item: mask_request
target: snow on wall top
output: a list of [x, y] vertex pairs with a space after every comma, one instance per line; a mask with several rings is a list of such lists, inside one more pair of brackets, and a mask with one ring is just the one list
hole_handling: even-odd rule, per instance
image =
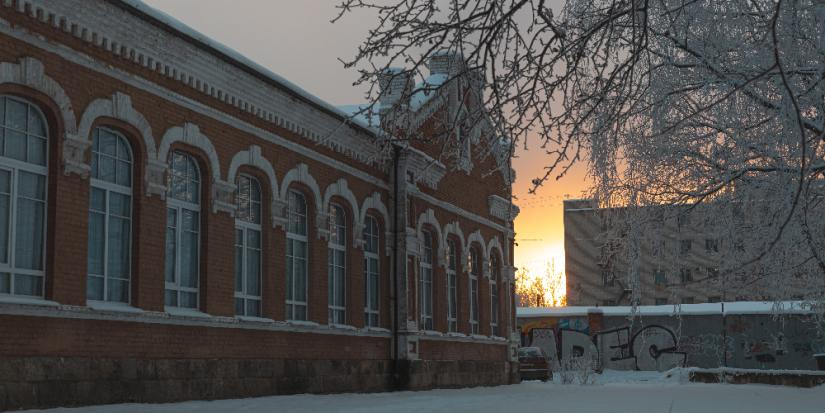
[[[214, 40], [183, 23], [171, 16], [146, 4], [140, 0], [117, 0], [132, 7], [177, 31], [209, 47], [270, 79], [304, 99], [332, 113], [342, 117], [349, 117], [352, 113], [347, 113], [306, 91], [300, 87], [239, 53], [233, 49]], [[367, 123], [362, 123], [355, 119], [360, 126], [368, 128]]]
[[415, 90], [410, 100], [410, 107], [414, 110], [418, 110], [434, 96], [437, 94], [436, 89], [438, 88], [446, 82], [448, 78], [448, 74], [433, 74], [425, 79], [423, 82], [416, 85]]
[[335, 107], [348, 116], [353, 116], [352, 120], [356, 122], [360, 122], [364, 127], [380, 127], [380, 118], [377, 113], [380, 109], [380, 103], [376, 103], [371, 110], [357, 114], [359, 112], [369, 107], [369, 104], [336, 106], [338, 107]]
[[[781, 313], [790, 314], [810, 314], [811, 310], [801, 308], [801, 302], [793, 301], [783, 301], [778, 308], [774, 308], [774, 302], [737, 302], [693, 304], [650, 306], [638, 306], [636, 315], [645, 316], [704, 315], [722, 315], [769, 314]], [[589, 313], [601, 313], [605, 316], [630, 316], [632, 308], [628, 306], [596, 307], [573, 306], [571, 307], [517, 307], [516, 312], [517, 317], [556, 317], [585, 316]]]

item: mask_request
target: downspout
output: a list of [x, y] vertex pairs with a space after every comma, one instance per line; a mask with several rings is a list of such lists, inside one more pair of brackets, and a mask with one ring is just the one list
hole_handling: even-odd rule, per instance
[[394, 312], [394, 321], [392, 325], [392, 329], [394, 345], [392, 364], [393, 377], [394, 381], [393, 386], [393, 390], [397, 390], [399, 379], [398, 367], [399, 351], [399, 335], [398, 282], [398, 217], [399, 163], [401, 149], [398, 145], [393, 145], [395, 150], [393, 178], [393, 250], [393, 258], [395, 261], [393, 268], [394, 294], [391, 298], [393, 302]]

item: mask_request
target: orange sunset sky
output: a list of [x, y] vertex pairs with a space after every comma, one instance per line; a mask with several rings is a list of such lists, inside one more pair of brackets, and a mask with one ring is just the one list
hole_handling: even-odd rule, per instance
[[[366, 87], [353, 87], [353, 82], [359, 77], [355, 70], [346, 70], [338, 59], [347, 60], [352, 57], [369, 30], [375, 26], [374, 16], [367, 13], [350, 14], [335, 24], [329, 23], [337, 14], [336, 6], [343, 0], [237, 0], [229, 2], [224, 0], [142, 0], [147, 4], [168, 14], [213, 39], [230, 47], [320, 98], [336, 106], [364, 103]], [[520, 143], [513, 163], [518, 175], [513, 190], [522, 211], [515, 221], [516, 240], [537, 239], [542, 241], [516, 241], [515, 266], [537, 269], [555, 256], [556, 268], [563, 268], [563, 236], [562, 201], [567, 194], [571, 198], [579, 198], [586, 187], [584, 166], [580, 165], [559, 181], [550, 180], [534, 195], [528, 194], [532, 179], [543, 174], [543, 168], [550, 160], [537, 140], [528, 143], [529, 151], [523, 150], [524, 142]], [[558, 10], [563, 1], [549, 1], [553, 9]]]

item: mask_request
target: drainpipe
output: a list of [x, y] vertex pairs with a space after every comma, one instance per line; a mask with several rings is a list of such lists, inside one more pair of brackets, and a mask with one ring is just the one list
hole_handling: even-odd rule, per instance
[[392, 249], [394, 262], [393, 271], [394, 293], [391, 299], [393, 301], [394, 313], [394, 321], [392, 326], [394, 343], [392, 366], [393, 377], [394, 381], [393, 386], [393, 390], [397, 389], [399, 378], [398, 368], [399, 350], [399, 330], [398, 297], [398, 250], [398, 210], [399, 176], [399, 161], [401, 153], [401, 149], [398, 145], [393, 145], [395, 150], [393, 176], [393, 245]]

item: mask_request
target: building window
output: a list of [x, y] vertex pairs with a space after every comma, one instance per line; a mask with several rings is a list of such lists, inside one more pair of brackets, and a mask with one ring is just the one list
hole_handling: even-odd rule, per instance
[[170, 307], [199, 308], [199, 244], [201, 203], [200, 188], [200, 175], [197, 163], [191, 156], [178, 152], [173, 152], [170, 156], [167, 174], [169, 193], [167, 200], [166, 265], [166, 274], [165, 305]]
[[692, 270], [687, 268], [683, 268], [681, 269], [680, 270], [680, 280], [682, 284], [688, 283], [693, 281], [693, 279]]
[[607, 271], [603, 271], [602, 273], [603, 285], [611, 287], [614, 286], [615, 282], [615, 276], [613, 272]]
[[694, 304], [695, 300], [694, 297], [685, 297], [681, 299], [681, 304]]
[[433, 285], [432, 273], [433, 251], [431, 235], [428, 231], [422, 231], [423, 239], [423, 249], [420, 264], [420, 321], [422, 330], [433, 330], [433, 303], [432, 299]]
[[635, 286], [642, 286], [641, 273], [638, 269], [634, 274], [631, 273], [628, 277], [628, 288], [632, 289]]
[[692, 255], [692, 242], [689, 240], [681, 240], [679, 243], [679, 252], [680, 256], [688, 256]]
[[481, 268], [479, 264], [479, 258], [475, 248], [471, 246], [468, 253], [468, 257], [470, 265], [470, 334], [479, 334], [479, 313], [478, 298], [479, 272]]
[[652, 247], [652, 256], [658, 258], [660, 258], [665, 257], [665, 242], [663, 241], [654, 241]]
[[457, 277], [456, 272], [457, 258], [457, 252], [455, 244], [452, 240], [448, 239], [446, 243], [447, 248], [446, 252], [448, 261], [447, 274], [447, 312], [448, 332], [457, 332]]
[[708, 302], [711, 303], [721, 303], [721, 301], [722, 301], [720, 296], [710, 296], [712, 297], [708, 297]]
[[103, 128], [97, 128], [93, 133], [91, 168], [87, 265], [87, 300], [130, 303], [132, 188], [132, 155], [129, 143], [122, 135]]
[[719, 276], [719, 270], [716, 268], [707, 268], [707, 276], [710, 278], [714, 278]]
[[288, 210], [288, 219], [286, 265], [286, 308], [285, 319], [292, 321], [307, 321], [307, 267], [308, 249], [306, 200], [303, 195], [295, 191], [289, 191]]
[[597, 265], [604, 267], [609, 263], [613, 253], [612, 246], [610, 245], [603, 245], [597, 249], [597, 253], [598, 263]]
[[616, 300], [603, 300], [602, 302], [602, 306], [607, 307], [612, 306], [616, 306], [617, 304]]
[[734, 223], [744, 226], [745, 222], [744, 214], [743, 210], [741, 206], [734, 206], [732, 212], [732, 216]]
[[491, 336], [498, 337], [498, 295], [497, 282], [499, 274], [499, 266], [497, 256], [491, 253], [490, 262], [490, 328]]
[[667, 282], [666, 270], [658, 269], [657, 269], [653, 271], [654, 279], [654, 283], [657, 284], [666, 284]]
[[236, 197], [237, 213], [235, 224], [235, 315], [255, 317], [261, 317], [261, 297], [262, 285], [261, 276], [262, 246], [261, 203], [262, 196], [259, 181], [247, 175], [239, 175], [236, 181], [237, 187]]
[[655, 300], [655, 305], [667, 305], [668, 303], [668, 299], [666, 298], [658, 298], [656, 299]]
[[380, 284], [379, 277], [379, 230], [378, 221], [373, 217], [367, 214], [365, 222], [364, 236], [365, 246], [365, 326], [370, 327], [379, 327], [379, 288]]
[[683, 212], [678, 215], [678, 226], [681, 227], [686, 227], [691, 225], [691, 221], [690, 214], [687, 212]]
[[35, 106], [17, 98], [0, 96], [0, 295], [13, 295], [43, 298], [44, 292], [44, 273], [45, 256], [47, 169], [46, 165], [48, 136], [47, 126], [39, 109]]
[[330, 240], [328, 246], [328, 324], [333, 324], [346, 325], [346, 216], [343, 208], [331, 203], [329, 211], [330, 215], [329, 222]]
[[804, 299], [804, 295], [792, 295], [791, 298], [792, 301], [803, 301]]
[[707, 239], [706, 242], [705, 249], [706, 253], [718, 253], [719, 251], [718, 244], [718, 240], [712, 239]]

